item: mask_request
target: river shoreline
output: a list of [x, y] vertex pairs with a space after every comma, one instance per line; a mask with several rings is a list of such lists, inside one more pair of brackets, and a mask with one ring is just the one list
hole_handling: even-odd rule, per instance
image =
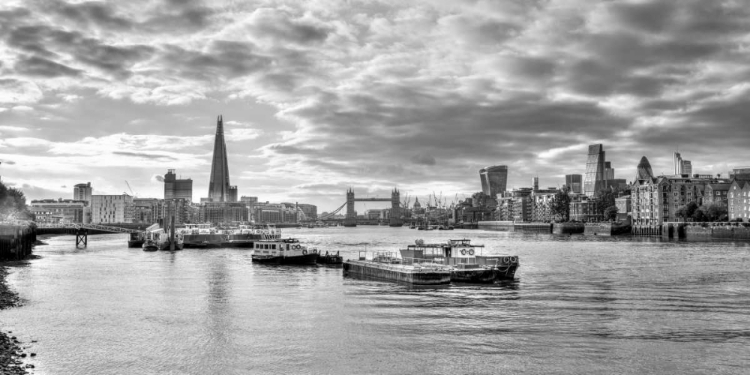
[[[20, 343], [15, 336], [12, 336], [12, 331], [0, 331], [0, 373], [5, 374], [28, 374], [27, 368], [33, 368], [32, 365], [25, 365], [21, 359], [27, 357], [28, 353], [24, 353]], [[6, 278], [8, 274], [8, 270], [6, 265], [0, 264], [0, 310], [22, 306], [20, 296], [7, 285]]]

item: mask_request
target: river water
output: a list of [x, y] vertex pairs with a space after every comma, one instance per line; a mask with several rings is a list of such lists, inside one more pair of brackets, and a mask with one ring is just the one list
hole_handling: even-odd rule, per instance
[[429, 242], [465, 237], [486, 245], [485, 254], [518, 254], [521, 264], [514, 282], [493, 286], [459, 285], [437, 288], [416, 288], [388, 282], [343, 278], [341, 268], [253, 265], [248, 249], [188, 249], [178, 252], [146, 252], [126, 247], [126, 234], [90, 236], [87, 249], [75, 249], [74, 236], [51, 237], [34, 251], [41, 257], [10, 269], [9, 283], [25, 301], [25, 306], [0, 312], [0, 323], [39, 356], [26, 361], [35, 365], [37, 374], [407, 374], [494, 374], [498, 373], [559, 374], [747, 374], [750, 367], [750, 242], [679, 242], [645, 238], [560, 236], [472, 230], [418, 231], [406, 228], [360, 227], [356, 228], [286, 229], [283, 235], [296, 237], [325, 251], [340, 251], [347, 258], [356, 258], [359, 250], [395, 250], [421, 237]]

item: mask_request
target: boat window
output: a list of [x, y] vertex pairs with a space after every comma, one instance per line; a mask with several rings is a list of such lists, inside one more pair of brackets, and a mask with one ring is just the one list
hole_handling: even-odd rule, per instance
[[276, 249], [276, 244], [274, 244], [272, 245], [271, 246], [272, 249]]

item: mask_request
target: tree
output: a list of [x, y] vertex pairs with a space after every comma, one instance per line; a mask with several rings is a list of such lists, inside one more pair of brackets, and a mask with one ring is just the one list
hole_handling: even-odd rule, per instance
[[713, 222], [718, 221], [724, 221], [727, 216], [727, 208], [720, 204], [712, 202], [700, 207], [704, 212], [707, 219], [708, 220]]
[[0, 182], [0, 220], [3, 218], [14, 218], [21, 219], [30, 217], [30, 213], [28, 211], [26, 203], [26, 198], [21, 190], [14, 188], [9, 188]]
[[617, 190], [605, 189], [600, 192], [597, 198], [598, 202], [596, 210], [598, 215], [606, 219], [607, 215], [605, 214], [605, 210], [610, 207], [615, 205], [615, 199], [617, 196]]
[[616, 220], [617, 215], [619, 210], [617, 206], [613, 205], [606, 208], [603, 215], [605, 219], [612, 221]]
[[559, 190], [555, 195], [551, 203], [550, 209], [552, 214], [559, 219], [564, 222], [569, 220], [570, 208], [570, 201], [569, 190], [567, 186]]
[[689, 202], [689, 203], [678, 208], [676, 212], [676, 216], [681, 218], [686, 221], [687, 221], [688, 218], [692, 218], [695, 213], [695, 211], [700, 207], [694, 202]]

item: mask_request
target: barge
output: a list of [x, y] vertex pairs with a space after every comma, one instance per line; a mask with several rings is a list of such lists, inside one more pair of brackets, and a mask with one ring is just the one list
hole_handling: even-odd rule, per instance
[[179, 229], [177, 232], [183, 235], [184, 248], [224, 248], [228, 247], [243, 248], [253, 248], [254, 241], [281, 239], [281, 230], [273, 227], [259, 228], [255, 228], [248, 226], [241, 226], [237, 228], [223, 229], [213, 227], [209, 224], [186, 224], [184, 228]]
[[396, 257], [395, 254], [386, 252], [375, 253], [373, 259], [367, 260], [365, 255], [361, 252], [358, 260], [348, 260], [343, 263], [343, 270], [344, 276], [350, 276], [372, 278], [390, 281], [401, 282], [417, 285], [443, 285], [451, 283], [451, 274], [449, 269], [441, 265], [423, 262], [412, 262], [405, 264], [402, 259]]

